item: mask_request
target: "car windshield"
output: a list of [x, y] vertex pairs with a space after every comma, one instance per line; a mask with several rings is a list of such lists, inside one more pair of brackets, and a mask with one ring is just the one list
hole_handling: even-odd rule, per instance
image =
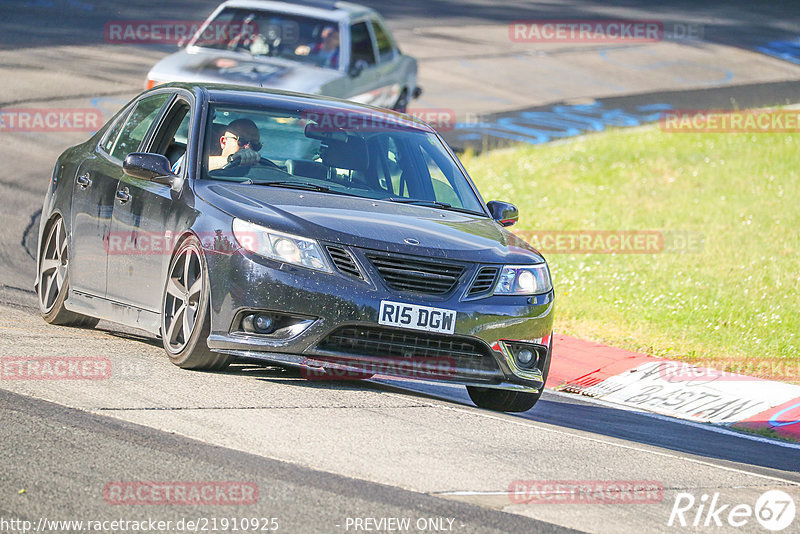
[[311, 64], [326, 68], [339, 69], [339, 34], [337, 22], [277, 12], [239, 8], [225, 8], [215, 17], [203, 31], [198, 33], [191, 44], [200, 47], [249, 53], [254, 56], [266, 56], [279, 57]]
[[227, 181], [274, 187], [294, 187], [373, 199], [430, 206], [435, 208], [485, 214], [480, 201], [465, 175], [437, 135], [411, 127], [407, 118], [375, 112], [351, 112], [327, 109], [322, 112], [275, 109], [230, 107], [217, 105], [210, 108], [205, 137], [204, 179]]

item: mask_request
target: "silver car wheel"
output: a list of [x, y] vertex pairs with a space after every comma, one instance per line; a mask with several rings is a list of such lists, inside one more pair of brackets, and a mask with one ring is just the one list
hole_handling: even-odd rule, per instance
[[63, 219], [59, 219], [52, 225], [47, 238], [46, 245], [42, 251], [39, 269], [38, 291], [40, 307], [43, 313], [47, 314], [53, 309], [65, 283], [68, 266], [68, 252], [66, 231]]
[[164, 314], [164, 336], [165, 344], [171, 352], [178, 353], [184, 349], [188, 343], [194, 330], [199, 309], [204, 285], [204, 274], [198, 250], [193, 246], [189, 246], [173, 259], [165, 293]]

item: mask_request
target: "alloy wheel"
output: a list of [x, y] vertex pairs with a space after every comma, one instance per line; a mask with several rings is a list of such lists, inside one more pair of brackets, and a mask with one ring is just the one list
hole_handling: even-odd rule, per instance
[[167, 284], [165, 295], [164, 318], [164, 336], [165, 344], [174, 354], [182, 351], [186, 346], [196, 326], [204, 284], [204, 274], [198, 250], [193, 246], [188, 246], [177, 256], [173, 260]]
[[42, 311], [47, 314], [52, 310], [65, 283], [68, 270], [68, 251], [66, 231], [63, 219], [59, 218], [50, 229], [40, 262], [38, 286], [39, 300]]

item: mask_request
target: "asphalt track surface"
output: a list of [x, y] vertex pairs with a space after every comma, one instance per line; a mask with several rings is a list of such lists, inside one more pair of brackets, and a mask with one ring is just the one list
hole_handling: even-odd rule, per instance
[[[5, 519], [142, 519], [175, 520], [192, 517], [278, 517], [283, 532], [346, 532], [347, 518], [368, 517], [452, 518], [455, 532], [558, 532], [562, 527], [594, 532], [684, 530], [666, 525], [677, 494], [687, 492], [698, 498], [718, 492], [725, 503], [753, 503], [765, 490], [781, 488], [800, 504], [800, 449], [619, 409], [548, 391], [533, 411], [522, 415], [494, 414], [473, 408], [463, 389], [387, 380], [352, 383], [305, 382], [291, 373], [240, 363], [224, 374], [194, 373], [174, 368], [165, 359], [157, 341], [105, 322], [92, 331], [47, 326], [37, 315], [32, 287], [38, 212], [54, 160], [63, 149], [83, 139], [81, 133], [0, 133], [0, 356], [101, 356], [110, 358], [114, 371], [110, 380], [93, 382], [45, 381], [0, 381], [2, 453], [0, 459], [0, 515]], [[102, 28], [108, 20], [145, 18], [186, 19], [188, 11], [203, 19], [215, 2], [95, 4], [73, 0], [3, 2], [0, 6], [0, 72], [4, 77], [0, 106], [57, 107], [84, 106], [91, 98], [104, 98], [111, 109], [137, 93], [147, 68], [170, 49], [155, 47], [135, 49], [103, 45]], [[794, 3], [617, 2], [611, 7], [599, 2], [433, 2], [365, 2], [383, 11], [398, 34], [410, 39], [415, 31], [446, 32], [472, 25], [502, 25], [514, 20], [605, 17], [650, 18], [704, 24], [704, 41], [743, 50], [769, 39], [791, 39], [800, 33], [800, 8]], [[103, 499], [103, 488], [111, 481], [249, 481], [259, 486], [259, 503], [247, 506], [112, 506]], [[522, 503], [511, 500], [506, 491], [515, 480], [656, 481], [663, 486], [663, 500], [650, 504]], [[788, 80], [752, 81], [752, 88], [728, 88], [756, 105], [775, 102], [796, 90], [796, 74], [787, 63]], [[684, 108], [700, 99], [700, 91], [710, 91], [707, 102], [730, 97], [726, 92], [694, 86], [673, 90]], [[479, 97], [464, 101], [473, 111], [512, 112], [523, 107], [516, 100], [499, 106]], [[630, 102], [653, 102], [651, 89], [618, 96]], [[709, 526], [706, 530], [738, 532], [742, 528]], [[444, 106], [434, 91], [426, 105]], [[549, 105], [544, 95], [527, 106]], [[590, 79], [580, 93], [593, 96]], [[445, 83], [430, 75], [431, 87]], [[798, 519], [786, 532], [800, 531]], [[780, 71], [779, 61], [765, 66]], [[748, 531], [761, 528], [753, 519]]]

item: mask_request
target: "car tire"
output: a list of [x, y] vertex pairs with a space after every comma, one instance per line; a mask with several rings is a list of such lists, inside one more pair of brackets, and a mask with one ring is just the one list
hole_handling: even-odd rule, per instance
[[87, 328], [92, 328], [98, 324], [98, 319], [73, 312], [65, 308], [64, 303], [69, 292], [69, 249], [66, 228], [63, 218], [57, 216], [48, 226], [43, 234], [44, 238], [44, 245], [40, 249], [36, 288], [40, 312], [45, 321], [51, 324]]
[[170, 262], [162, 298], [161, 323], [161, 337], [164, 348], [171, 362], [184, 369], [217, 371], [226, 368], [233, 360], [233, 356], [212, 352], [207, 345], [207, 339], [210, 333], [210, 284], [206, 262], [200, 241], [195, 236], [190, 236], [181, 243]]
[[471, 399], [478, 407], [494, 411], [505, 412], [524, 412], [532, 408], [536, 403], [541, 395], [541, 391], [537, 393], [530, 393], [471, 386], [467, 386], [467, 390]]
[[392, 109], [395, 111], [406, 114], [409, 102], [408, 90], [404, 88], [401, 93]]
[[552, 351], [552, 343], [549, 348], [542, 372], [543, 376], [543, 386], [537, 393], [530, 393], [472, 386], [467, 386], [467, 390], [471, 399], [478, 407], [494, 411], [507, 412], [524, 412], [529, 410], [537, 403], [541, 396], [549, 373], [550, 362]]

